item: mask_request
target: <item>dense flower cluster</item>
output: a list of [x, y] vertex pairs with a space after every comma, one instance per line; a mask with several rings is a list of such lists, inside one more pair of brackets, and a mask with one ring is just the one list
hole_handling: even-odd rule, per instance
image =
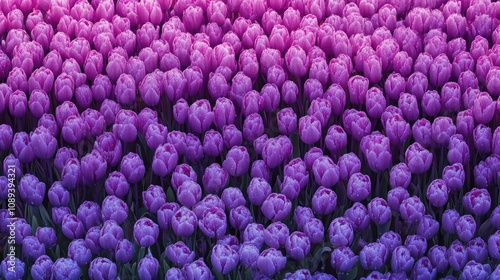
[[[487, 0], [8, 0], [0, 0], [0, 146], [0, 242], [2, 279], [183, 279], [190, 280], [221, 279], [475, 279], [500, 279], [500, 180], [500, 2]], [[16, 207], [7, 206], [14, 186]]]

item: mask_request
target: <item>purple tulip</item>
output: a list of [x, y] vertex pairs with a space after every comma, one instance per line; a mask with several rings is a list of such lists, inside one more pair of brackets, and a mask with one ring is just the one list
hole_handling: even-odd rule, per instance
[[116, 264], [114, 263], [110, 260], [106, 258], [100, 257], [98, 257], [93, 260], [90, 264], [89, 271], [89, 275], [91, 279], [113, 279], [117, 277], [118, 275]]
[[51, 270], [52, 274], [52, 278], [57, 279], [79, 279], [79, 278], [81, 274], [81, 270], [77, 263], [73, 260], [69, 258], [60, 258], [56, 260], [56, 261], [52, 266]]
[[487, 213], [491, 207], [491, 198], [488, 190], [484, 189], [473, 188], [473, 189], [465, 194], [462, 201], [463, 205], [467, 210], [475, 215], [481, 216]]
[[171, 219], [171, 226], [175, 234], [179, 236], [190, 236], [196, 229], [198, 225], [198, 220], [194, 212], [183, 206], [177, 210], [174, 214]]
[[335, 247], [345, 246], [349, 246], [353, 243], [354, 235], [353, 228], [348, 220], [344, 218], [335, 218], [331, 223], [328, 229], [330, 241]]
[[380, 198], [373, 198], [368, 204], [368, 212], [371, 219], [373, 221], [377, 224], [381, 225], [386, 223], [390, 220], [391, 216], [391, 212], [389, 207], [387, 203], [384, 199]]
[[239, 258], [238, 253], [234, 250], [228, 245], [221, 245], [219, 244], [214, 246], [212, 250], [211, 257], [211, 262], [214, 267], [214, 269], [223, 274], [227, 274], [236, 268], [237, 264], [238, 266]]
[[242, 146], [235, 146], [230, 149], [226, 156], [226, 158], [223, 162], [222, 167], [227, 171], [229, 175], [236, 177], [243, 175], [247, 171], [249, 167], [250, 161], [249, 155], [246, 148]]
[[387, 249], [384, 244], [380, 243], [370, 243], [361, 250], [359, 255], [361, 264], [364, 269], [371, 270], [377, 270], [381, 268], [384, 264], [388, 257]]
[[270, 248], [265, 250], [261, 253], [257, 259], [256, 264], [258, 271], [267, 276], [271, 276], [282, 270], [285, 266], [286, 262], [286, 257], [283, 256], [281, 252], [273, 248]]
[[148, 247], [152, 245], [156, 242], [159, 234], [159, 228], [157, 224], [148, 218], [141, 218], [135, 223], [133, 232], [134, 234], [134, 239], [139, 246], [144, 247]]
[[413, 196], [403, 200], [399, 209], [402, 217], [405, 221], [412, 223], [420, 221], [425, 212], [425, 206], [417, 196]]
[[262, 212], [266, 218], [275, 222], [280, 221], [287, 217], [291, 210], [291, 203], [285, 195], [281, 194], [271, 193], [264, 201], [262, 204], [261, 209]]

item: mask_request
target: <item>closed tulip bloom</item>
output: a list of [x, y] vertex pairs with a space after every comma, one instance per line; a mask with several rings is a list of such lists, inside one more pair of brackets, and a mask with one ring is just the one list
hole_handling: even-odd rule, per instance
[[446, 256], [446, 252], [447, 250], [445, 246], [440, 246], [436, 245], [431, 248], [430, 249], [427, 255], [427, 256], [431, 263], [435, 268], [438, 273], [444, 272], [448, 267], [448, 260]]
[[286, 251], [289, 256], [296, 260], [300, 260], [305, 258], [308, 254], [311, 248], [310, 240], [304, 233], [299, 231], [295, 231], [287, 237], [285, 244]]
[[385, 123], [385, 128], [387, 137], [388, 137], [393, 145], [398, 146], [402, 145], [410, 136], [410, 126], [408, 122], [404, 118], [398, 114], [394, 114], [394, 115], [388, 118]]
[[367, 208], [362, 204], [358, 202], [355, 202], [352, 207], [346, 210], [344, 217], [351, 225], [353, 229], [357, 231], [361, 231], [365, 229], [369, 226], [370, 222], [370, 219]]
[[320, 187], [315, 193], [312, 199], [312, 208], [315, 213], [322, 215], [327, 215], [333, 212], [337, 205], [337, 196], [333, 190], [324, 187]]
[[387, 249], [384, 244], [378, 243], [370, 243], [361, 250], [359, 255], [361, 264], [365, 269], [372, 270], [376, 270], [381, 268], [384, 264], [388, 257]]
[[442, 207], [447, 203], [448, 199], [448, 195], [450, 190], [448, 186], [446, 185], [446, 181], [441, 179], [436, 179], [431, 182], [427, 188], [427, 199], [429, 200], [430, 204], [434, 206], [435, 207]]
[[402, 201], [410, 197], [408, 191], [402, 187], [396, 187], [388, 192], [387, 197], [387, 202], [392, 211], [399, 212]]
[[[91, 109], [86, 109], [83, 113], [82, 111], [81, 117], [83, 120], [85, 125], [86, 137], [88, 138], [97, 137], [103, 134], [103, 132], [106, 128], [106, 124], [104, 116], [98, 111]], [[70, 118], [68, 118], [65, 122], [66, 125], [67, 123]], [[63, 133], [64, 131], [64, 126], [62, 131]], [[64, 137], [64, 132], [63, 135]]]
[[455, 240], [448, 249], [446, 254], [446, 258], [449, 260], [449, 264], [452, 269], [456, 271], [460, 271], [464, 267], [468, 260], [467, 252], [466, 248], [460, 241], [456, 240]]
[[27, 112], [28, 108], [27, 99], [25, 93], [19, 90], [16, 90], [9, 96], [8, 101], [8, 105], [9, 111], [11, 115], [17, 118], [20, 118], [25, 116]]
[[265, 217], [275, 222], [280, 221], [287, 217], [291, 210], [291, 203], [285, 195], [281, 194], [271, 193], [264, 201], [261, 206], [261, 210]]
[[454, 135], [450, 137], [450, 141], [448, 147], [448, 153], [447, 157], [448, 161], [452, 164], [457, 163], [462, 163], [464, 164], [469, 161], [470, 155], [469, 151], [469, 147], [466, 143], [463, 136], [460, 134], [454, 134]]
[[287, 68], [291, 74], [297, 77], [302, 77], [306, 75], [308, 71], [308, 60], [305, 51], [299, 45], [294, 45], [289, 48], [285, 55], [285, 61]]
[[[54, 75], [51, 70], [45, 67], [41, 67], [41, 68], [36, 69], [31, 75], [28, 81], [29, 89], [30, 93], [36, 90], [42, 90], [47, 93], [51, 92], [53, 87], [54, 81]], [[57, 95], [59, 91], [56, 87], [56, 93]], [[73, 84], [69, 84], [70, 87]]]
[[363, 200], [367, 198], [370, 193], [371, 189], [371, 182], [369, 176], [358, 172], [353, 174], [349, 179], [347, 185], [347, 195], [350, 200], [354, 202], [358, 202]]
[[460, 217], [457, 221], [455, 225], [457, 234], [459, 238], [462, 242], [467, 242], [471, 240], [474, 236], [476, 231], [476, 223], [474, 219], [471, 215], [465, 215]]
[[256, 264], [258, 271], [267, 276], [271, 276], [275, 274], [281, 270], [285, 267], [286, 259], [281, 252], [273, 248], [270, 248], [265, 250], [261, 253], [257, 259]]
[[152, 150], [156, 150], [157, 147], [167, 142], [168, 131], [166, 127], [166, 126], [160, 124], [154, 123], [152, 123], [152, 124], [148, 126], [145, 136], [148, 147]]
[[115, 196], [107, 196], [104, 200], [102, 206], [102, 216], [104, 221], [111, 220], [117, 221], [115, 223], [122, 224], [128, 217], [128, 208], [125, 202]]
[[55, 224], [60, 226], [62, 223], [63, 217], [66, 215], [71, 213], [71, 211], [69, 208], [65, 207], [53, 207], [51, 213], [52, 220], [54, 223]]
[[249, 155], [245, 147], [239, 146], [235, 146], [229, 151], [222, 165], [223, 168], [227, 171], [230, 176], [238, 177], [245, 173], [248, 170], [250, 162]]
[[160, 208], [160, 207], [164, 205], [166, 201], [166, 196], [163, 190], [160, 186], [152, 185], [150, 186], [149, 186], [147, 190], [142, 193], [143, 203], [144, 201], [145, 206], [148, 210], [149, 211], [155, 214]]
[[149, 254], [139, 261], [138, 266], [137, 265], [139, 279], [156, 279], [157, 276], [159, 271], [159, 265], [160, 267], [158, 260]]
[[321, 156], [315, 160], [312, 169], [315, 179], [316, 183], [327, 188], [333, 187], [338, 182], [339, 178], [339, 168], [329, 157], [325, 156]]
[[22, 244], [22, 253], [24, 257], [32, 261], [38, 259], [40, 256], [45, 255], [45, 247], [36, 237], [32, 236], [28, 236], [23, 239]]
[[432, 153], [431, 153], [418, 143], [412, 143], [407, 149], [405, 153], [406, 162], [411, 172], [415, 174], [423, 174], [429, 169], [432, 162], [433, 157]]
[[402, 111], [404, 118], [409, 121], [413, 121], [419, 118], [419, 112], [417, 99], [414, 95], [407, 93], [402, 93], [398, 101], [398, 106]]
[[211, 238], [221, 238], [225, 234], [227, 227], [227, 223], [226, 216], [222, 208], [216, 207], [211, 207], [202, 214], [202, 218], [198, 221], [198, 225], [203, 233], [207, 236]]
[[491, 268], [487, 265], [473, 261], [470, 261], [464, 266], [463, 271], [459, 278], [459, 279], [463, 280], [464, 279], [486, 279], [489, 277], [496, 277], [491, 275], [490, 276], [491, 270]]
[[116, 245], [115, 252], [115, 257], [116, 261], [123, 264], [131, 261], [135, 252], [133, 245], [129, 240], [125, 239], [121, 240], [119, 240]]
[[384, 199], [380, 198], [373, 198], [368, 204], [368, 212], [372, 221], [373, 221], [377, 224], [381, 225], [386, 223], [390, 220], [391, 216], [391, 212], [389, 207], [387, 203]]
[[141, 218], [135, 223], [134, 228], [134, 238], [137, 244], [142, 247], [148, 247], [154, 244], [159, 234], [159, 229], [158, 225], [148, 218]]
[[442, 117], [438, 117], [433, 121], [432, 126], [432, 139], [437, 145], [442, 146], [447, 146], [450, 142], [450, 138], [456, 131], [456, 127], [451, 119], [452, 118], [440, 116]]
[[493, 226], [497, 229], [500, 227], [500, 222], [499, 217], [500, 219], [499, 211], [500, 213], [500, 207], [497, 206], [492, 212], [490, 216], [490, 221]]
[[423, 96], [422, 99], [422, 109], [424, 113], [432, 117], [437, 115], [441, 110], [441, 100], [439, 94], [438, 95], [437, 91], [434, 91], [430, 90], [432, 91], [426, 91]]
[[11, 88], [13, 92], [20, 91], [24, 93], [29, 91], [29, 87], [27, 75], [23, 69], [18, 67], [14, 67], [10, 72], [8, 77], [6, 81], [7, 85]]
[[52, 266], [51, 270], [52, 278], [57, 279], [75, 279], [73, 280], [79, 279], [79, 278], [81, 274], [81, 270], [79, 266], [76, 261], [75, 261], [70, 258], [60, 258], [56, 260], [56, 261]]
[[421, 219], [425, 212], [425, 207], [424, 205], [418, 197], [414, 196], [412, 196], [402, 201], [401, 205], [399, 210], [400, 210], [401, 215], [404, 220], [411, 223], [417, 222]]
[[132, 142], [136, 139], [137, 135], [138, 127], [138, 118], [136, 113], [132, 111], [128, 110], [120, 110], [116, 116], [115, 123], [113, 126], [113, 133], [121, 140], [125, 142]]
[[367, 91], [366, 96], [366, 101], [367, 113], [370, 118], [374, 118], [375, 119], [380, 118], [382, 114], [385, 110], [387, 105], [387, 102], [383, 93], [379, 88], [373, 87]]
[[0, 150], [6, 151], [11, 149], [13, 142], [13, 131], [12, 127], [6, 124], [2, 124], [1, 126], [0, 124]]
[[71, 214], [66, 214], [63, 219], [61, 226], [63, 234], [68, 238], [72, 240], [81, 238], [85, 233], [85, 229], [83, 224], [75, 215]]
[[44, 195], [45, 197], [45, 192], [46, 188], [45, 183], [39, 181], [38, 178], [30, 174], [26, 174], [20, 179], [18, 188], [21, 199], [28, 204], [36, 207], [40, 205], [43, 201]]
[[251, 180], [247, 188], [248, 196], [250, 202], [254, 205], [260, 206], [271, 193], [271, 187], [267, 181], [265, 179], [256, 177]]
[[246, 140], [251, 142], [253, 141], [264, 133], [264, 126], [262, 118], [259, 114], [255, 113], [253, 113], [246, 117], [243, 124], [243, 135]]
[[193, 168], [187, 164], [180, 164], [175, 167], [174, 173], [172, 175], [171, 182], [172, 186], [175, 191], [186, 181], [190, 181], [195, 182], [197, 181], [197, 175]]
[[282, 59], [280, 51], [278, 49], [268, 48], [263, 50], [261, 55], [260, 56], [260, 70], [262, 74], [267, 74], [269, 69], [273, 66], [275, 65], [282, 66]]
[[417, 235], [408, 235], [406, 239], [404, 245], [404, 246], [410, 250], [411, 256], [415, 259], [421, 258], [425, 253], [427, 250], [427, 241], [423, 236]]
[[415, 122], [412, 128], [412, 134], [417, 143], [427, 148], [429, 148], [432, 144], [432, 127], [430, 121], [424, 118], [420, 119]]
[[94, 100], [98, 102], [102, 102], [106, 100], [105, 99], [110, 97], [112, 93], [113, 86], [111, 81], [108, 76], [98, 74], [95, 78], [91, 87]]
[[491, 68], [486, 76], [486, 86], [488, 90], [489, 93], [494, 96], [498, 96], [499, 94], [498, 93], [500, 89], [500, 79], [496, 76], [500, 75], [500, 67], [496, 66]]
[[98, 254], [101, 250], [101, 248], [99, 240], [101, 235], [101, 231], [99, 226], [96, 226], [89, 229], [86, 234], [85, 239], [86, 246], [88, 247], [93, 254]]
[[93, 260], [90, 264], [89, 271], [89, 275], [90, 279], [113, 279], [117, 277], [118, 275], [116, 264], [114, 263], [110, 260], [106, 258], [100, 257], [98, 257]]
[[314, 116], [305, 116], [299, 119], [299, 132], [300, 138], [304, 143], [308, 144], [312, 144], [318, 141], [321, 136], [321, 122]]
[[332, 267], [339, 271], [343, 272], [347, 272], [351, 270], [356, 264], [358, 261], [359, 257], [354, 254], [352, 250], [348, 247], [339, 247], [333, 250], [331, 256], [331, 263]]
[[121, 159], [121, 143], [114, 134], [109, 132], [106, 132], [98, 136], [94, 144], [94, 148], [104, 159], [110, 166], [116, 166]]
[[69, 190], [73, 190], [74, 189], [80, 184], [82, 179], [80, 162], [75, 158], [70, 158], [66, 163], [62, 171], [61, 176], [62, 183], [65, 188]]
[[109, 99], [107, 99], [102, 102], [99, 112], [104, 116], [106, 123], [107, 126], [113, 125], [115, 122], [116, 116], [121, 109], [121, 106], [117, 103], [116, 102]]
[[239, 260], [239, 254], [228, 245], [223, 245], [219, 244], [214, 246], [211, 256], [211, 260], [212, 264], [216, 270], [223, 274], [227, 274], [237, 267]]
[[175, 234], [179, 236], [190, 236], [196, 229], [198, 224], [198, 220], [194, 212], [185, 207], [182, 207], [176, 211], [172, 217], [171, 222], [171, 226]]
[[398, 73], [391, 73], [386, 80], [384, 85], [384, 89], [386, 93], [389, 98], [395, 100], [399, 100], [400, 96], [405, 90], [406, 86], [406, 82], [404, 78]]
[[120, 165], [120, 172], [124, 174], [127, 179], [129, 183], [134, 184], [138, 182], [143, 178], [145, 173], [145, 169], [143, 161], [138, 155], [133, 153], [129, 153], [122, 158]]
[[389, 139], [378, 132], [372, 132], [372, 134], [366, 136], [361, 140], [360, 147], [368, 161], [370, 169], [377, 172], [387, 169], [392, 158], [390, 151]]
[[441, 222], [442, 223], [442, 227], [444, 231], [450, 234], [452, 234], [456, 233], [456, 223], [460, 217], [459, 213], [454, 209], [448, 209], [444, 211]]
[[190, 106], [189, 113], [189, 125], [194, 132], [198, 133], [202, 133], [207, 130], [210, 126], [214, 119], [214, 114], [211, 109], [210, 105], [207, 100], [198, 100]]
[[195, 254], [181, 241], [178, 242], [170, 245], [166, 247], [165, 252], [165, 254], [169, 260], [177, 266], [181, 267], [185, 265], [194, 261]]
[[327, 125], [330, 118], [331, 112], [331, 105], [329, 101], [325, 99], [321, 98], [317, 98], [312, 101], [308, 110], [308, 115], [316, 117], [319, 121], [322, 127], [324, 127]]
[[414, 260], [410, 253], [410, 250], [403, 246], [397, 246], [392, 253], [391, 260], [391, 267], [393, 272], [407, 272], [412, 268], [415, 261]]
[[456, 112], [460, 110], [461, 102], [461, 94], [460, 89], [461, 87], [456, 83], [452, 82], [448, 82], [442, 87], [441, 92], [441, 108], [445, 110], [445, 111]]
[[76, 239], [78, 240], [74, 240], [69, 244], [68, 251], [68, 258], [72, 259], [73, 260], [79, 265], [85, 265], [91, 262], [92, 256], [91, 252], [87, 247], [84, 240], [82, 239]]
[[482, 93], [477, 94], [474, 100], [471, 108], [473, 117], [476, 122], [482, 124], [486, 124], [490, 122], [493, 118], [494, 114], [494, 110], [495, 104], [489, 94], [485, 92], [480, 92]]
[[350, 222], [346, 219], [341, 217], [342, 218], [337, 218], [332, 221], [328, 229], [330, 241], [334, 247], [338, 247], [345, 246], [349, 246], [352, 244], [354, 236], [353, 228]]
[[177, 198], [181, 204], [187, 207], [191, 207], [195, 205], [201, 199], [202, 191], [200, 186], [196, 183], [192, 181], [188, 180], [186, 180], [178, 187], [177, 192]]
[[67, 206], [69, 205], [70, 195], [68, 191], [63, 186], [61, 182], [57, 181], [52, 184], [51, 188], [49, 188], [48, 192], [48, 196], [50, 204], [54, 207], [58, 207]]
[[[369, 55], [363, 63], [363, 73], [368, 79], [371, 83], [378, 83], [382, 78], [382, 60], [376, 55]], [[400, 70], [396, 72], [401, 72], [401, 70], [397, 69], [398, 70]], [[402, 71], [406, 71], [406, 68], [405, 70]]]
[[487, 154], [491, 152], [492, 137], [492, 133], [491, 128], [483, 124], [479, 124], [474, 128], [473, 135], [474, 143], [475, 147], [478, 151], [479, 152], [483, 154]]
[[474, 188], [468, 192], [464, 195], [462, 203], [466, 209], [474, 214], [479, 216], [483, 215], [487, 213], [491, 207], [491, 198], [489, 192], [485, 189]]
[[469, 137], [473, 134], [474, 127], [474, 119], [471, 108], [458, 113], [456, 122], [457, 124], [457, 132], [468, 138]]
[[161, 145], [156, 149], [153, 161], [152, 167], [154, 172], [159, 176], [163, 177], [173, 172], [176, 165], [178, 161], [178, 154], [174, 146], [170, 143], [166, 143]]
[[49, 256], [45, 255], [41, 255], [43, 256], [38, 257], [34, 263], [30, 271], [31, 273], [32, 278], [37, 279], [46, 279], [46, 278], [50, 277], [51, 273], [52, 267], [54, 263]]
[[430, 66], [429, 71], [429, 79], [430, 83], [434, 86], [441, 86], [445, 84], [450, 78], [452, 73], [452, 66], [448, 58], [445, 54], [441, 54], [434, 58], [434, 59]]
[[438, 232], [439, 230], [439, 222], [435, 220], [429, 215], [424, 215], [417, 227], [417, 234], [422, 236], [428, 240], [432, 239]]
[[310, 78], [309, 80], [308, 78], [304, 84], [304, 94], [305, 98], [311, 102], [316, 99], [322, 97], [324, 93], [323, 91], [323, 87], [319, 80], [314, 79]]
[[487, 259], [488, 255], [488, 250], [486, 242], [482, 239], [482, 238], [478, 237], [471, 240], [467, 243], [467, 247], [468, 257], [471, 260], [481, 263], [485, 261]]
[[477, 187], [484, 188], [488, 186], [493, 183], [493, 174], [491, 168], [485, 161], [480, 161], [474, 168], [474, 179]]
[[303, 229], [304, 232], [309, 239], [312, 244], [316, 244], [322, 242], [324, 237], [324, 226], [320, 219], [312, 218], [305, 222]]
[[82, 140], [83, 140], [87, 133], [87, 127], [83, 117], [71, 115], [64, 122], [61, 132], [63, 139], [67, 142], [71, 144], [76, 144]]
[[393, 166], [390, 172], [390, 186], [393, 188], [401, 187], [406, 189], [409, 185], [411, 181], [411, 171], [409, 167], [404, 163], [400, 163], [394, 166]]
[[337, 125], [332, 125], [328, 130], [325, 139], [325, 144], [328, 149], [332, 154], [336, 154], [337, 153], [347, 146], [347, 135], [343, 128], [341, 126]]

